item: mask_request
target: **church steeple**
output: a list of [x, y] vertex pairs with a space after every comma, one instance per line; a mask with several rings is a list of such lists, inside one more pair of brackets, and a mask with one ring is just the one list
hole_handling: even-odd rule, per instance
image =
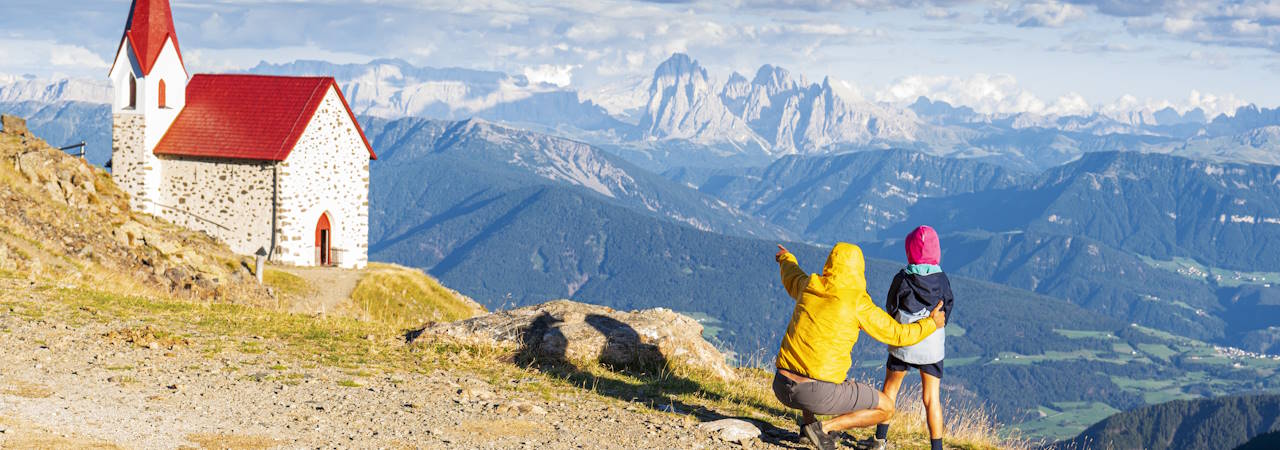
[[135, 209], [151, 212], [157, 207], [163, 166], [152, 152], [185, 106], [188, 74], [181, 56], [169, 0], [133, 0], [114, 62], [108, 76], [114, 85], [112, 175], [116, 182], [130, 194]]
[[161, 54], [167, 40], [171, 40], [175, 51], [181, 63], [181, 54], [168, 0], [134, 0], [125, 27], [122, 44], [127, 42], [133, 52], [137, 57], [137, 61], [144, 77], [150, 74]]

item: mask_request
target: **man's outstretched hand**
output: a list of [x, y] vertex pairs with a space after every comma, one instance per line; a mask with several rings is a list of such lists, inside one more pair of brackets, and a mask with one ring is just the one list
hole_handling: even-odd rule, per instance
[[780, 244], [777, 245], [777, 246], [779, 250], [778, 252], [775, 256], [776, 259], [781, 259], [783, 255], [784, 255], [790, 252], [786, 248]]
[[935, 323], [936, 328], [944, 328], [946, 321], [946, 313], [942, 310], [943, 302], [940, 301], [936, 307], [931, 312], [930, 316]]

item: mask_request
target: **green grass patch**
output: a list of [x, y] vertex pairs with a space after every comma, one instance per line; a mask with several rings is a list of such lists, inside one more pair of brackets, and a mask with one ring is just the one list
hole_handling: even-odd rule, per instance
[[1099, 402], [1062, 402], [1038, 407], [1041, 417], [1023, 423], [1017, 426], [1021, 431], [1031, 437], [1056, 439], [1055, 440], [1071, 438], [1087, 427], [1120, 411], [1107, 404]]
[[1162, 361], [1168, 362], [1172, 356], [1176, 355], [1178, 353], [1163, 344], [1143, 343], [1137, 345], [1138, 349], [1142, 352]]

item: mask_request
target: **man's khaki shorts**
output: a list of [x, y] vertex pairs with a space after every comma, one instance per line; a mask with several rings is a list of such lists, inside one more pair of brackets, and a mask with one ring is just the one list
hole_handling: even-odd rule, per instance
[[789, 407], [815, 414], [828, 415], [839, 415], [854, 411], [872, 409], [878, 405], [879, 391], [872, 386], [849, 380], [839, 384], [816, 380], [808, 382], [797, 382], [778, 373], [775, 373], [772, 388], [779, 401]]

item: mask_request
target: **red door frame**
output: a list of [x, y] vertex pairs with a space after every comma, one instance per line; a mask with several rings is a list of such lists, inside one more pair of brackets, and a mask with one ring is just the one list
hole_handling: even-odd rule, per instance
[[332, 238], [331, 226], [327, 212], [321, 214], [321, 216], [317, 223], [316, 230], [316, 241], [315, 245], [318, 251], [318, 264], [322, 266], [327, 266], [332, 264], [331, 256]]

